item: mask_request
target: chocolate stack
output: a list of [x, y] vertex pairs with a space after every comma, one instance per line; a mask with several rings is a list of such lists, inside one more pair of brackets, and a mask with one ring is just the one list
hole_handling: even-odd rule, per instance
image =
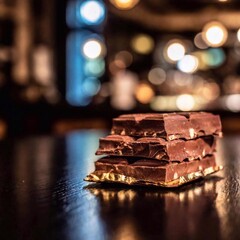
[[110, 135], [100, 139], [99, 148], [96, 153], [98, 155], [107, 155], [95, 162], [95, 171], [86, 177], [86, 181], [103, 182], [115, 182], [133, 185], [150, 185], [170, 187], [178, 186], [182, 184], [218, 171], [220, 168], [216, 163], [214, 154], [216, 151], [216, 144], [217, 138], [222, 136], [220, 116], [204, 112], [195, 112], [187, 113], [148, 114], [134, 114], [122, 115], [117, 118], [113, 119], [113, 125]]

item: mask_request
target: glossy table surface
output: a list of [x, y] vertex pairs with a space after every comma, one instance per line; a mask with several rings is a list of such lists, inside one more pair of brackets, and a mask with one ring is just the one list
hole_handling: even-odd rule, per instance
[[91, 130], [83, 130], [69, 133], [60, 137], [49, 136], [31, 137], [1, 141], [0, 146], [0, 239], [64, 239], [74, 240], [78, 239], [89, 240], [114, 239], [118, 240], [171, 239], [240, 239], [240, 136], [226, 136], [218, 142], [218, 163], [224, 166], [224, 170], [204, 180], [200, 180], [177, 189], [172, 189], [137, 187], [131, 187], [91, 184], [83, 181], [84, 177], [93, 170], [93, 162], [97, 159], [94, 154], [97, 147], [99, 137], [104, 136], [108, 132]]

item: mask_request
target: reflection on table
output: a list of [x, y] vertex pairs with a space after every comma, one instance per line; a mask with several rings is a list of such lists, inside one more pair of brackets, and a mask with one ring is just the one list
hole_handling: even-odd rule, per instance
[[153, 188], [145, 187], [129, 187], [123, 186], [91, 184], [82, 180], [93, 169], [95, 158], [94, 153], [97, 147], [99, 137], [106, 135], [104, 131], [87, 130], [74, 132], [60, 137], [45, 136], [39, 137], [31, 137], [0, 142], [0, 235], [1, 239], [28, 239], [66, 239], [70, 240], [81, 239], [87, 240], [96, 239], [178, 239], [239, 239], [240, 205], [239, 199], [240, 195], [239, 181], [240, 173], [240, 151], [238, 147], [240, 142], [240, 136], [225, 136], [218, 145], [218, 163], [224, 166], [224, 170], [203, 180], [174, 189]]

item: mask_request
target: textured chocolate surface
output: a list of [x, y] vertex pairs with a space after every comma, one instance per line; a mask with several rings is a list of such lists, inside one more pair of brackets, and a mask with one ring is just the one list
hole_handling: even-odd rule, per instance
[[113, 118], [113, 124], [111, 134], [118, 135], [126, 135], [140, 137], [144, 136], [155, 137], [163, 137], [168, 140], [172, 140], [181, 138], [186, 139], [192, 139], [200, 136], [209, 135], [214, 135], [221, 136], [221, 122], [219, 116], [204, 112], [183, 112], [181, 113], [175, 113], [153, 114], [132, 114], [122, 115], [117, 118]]
[[147, 137], [135, 139], [135, 138], [127, 136], [115, 135], [110, 135], [104, 138], [100, 138], [99, 143], [99, 147], [96, 153], [98, 155], [129, 156], [142, 157], [170, 161], [179, 161], [181, 162], [186, 159], [191, 160], [196, 159], [200, 159], [207, 155], [211, 154], [215, 151], [216, 147], [216, 139], [212, 136], [205, 137], [199, 138], [192, 140], [184, 140], [180, 139], [171, 141], [167, 141], [162, 138], [153, 138]]
[[205, 170], [212, 167], [213, 169], [216, 165], [214, 154], [210, 156], [207, 156], [201, 160], [197, 160], [189, 162], [175, 163], [170, 163], [163, 161], [144, 159], [129, 158], [119, 157], [106, 157], [102, 158], [95, 162], [95, 170], [94, 175], [100, 178], [102, 174], [116, 174], [124, 177], [129, 178], [137, 179], [138, 181], [157, 182], [167, 182], [172, 181], [188, 174], [196, 172]]

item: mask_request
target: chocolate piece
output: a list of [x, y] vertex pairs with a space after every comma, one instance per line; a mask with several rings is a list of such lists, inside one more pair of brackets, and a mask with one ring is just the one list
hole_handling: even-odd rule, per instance
[[104, 138], [100, 138], [99, 148], [96, 153], [98, 155], [104, 155], [127, 156], [131, 156], [149, 158], [161, 160], [172, 161], [179, 161], [181, 162], [186, 159], [191, 160], [200, 159], [207, 155], [211, 154], [215, 151], [216, 147], [216, 139], [212, 136], [203, 137], [192, 140], [184, 140], [180, 139], [171, 141], [167, 141], [162, 138], [139, 138], [135, 140], [133, 137], [117, 135], [110, 135]]
[[214, 135], [221, 136], [221, 122], [219, 116], [204, 112], [193, 112], [187, 113], [183, 112], [183, 113], [145, 114], [132, 114], [122, 115], [117, 118], [113, 118], [113, 126], [110, 134], [122, 135], [126, 135], [140, 137], [144, 136], [157, 137], [163, 137], [168, 140], [172, 140], [181, 138], [188, 139], [192, 139], [200, 136], [209, 135]]
[[189, 162], [175, 163], [170, 163], [163, 161], [144, 159], [129, 158], [117, 157], [106, 157], [102, 158], [95, 162], [96, 170], [91, 174], [86, 177], [85, 181], [102, 182], [115, 182], [127, 184], [132, 185], [152, 185], [170, 187], [178, 186], [182, 184], [195, 179], [210, 174], [220, 169], [216, 165], [215, 158], [213, 154], [212, 156], [207, 156], [201, 160], [197, 160]]

